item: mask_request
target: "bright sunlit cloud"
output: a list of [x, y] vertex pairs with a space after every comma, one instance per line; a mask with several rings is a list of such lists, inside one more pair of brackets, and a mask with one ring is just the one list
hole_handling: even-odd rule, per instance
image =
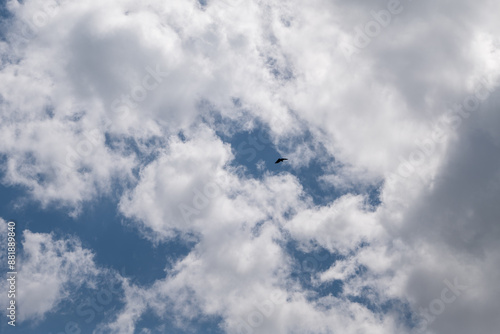
[[[0, 3], [0, 168], [1, 172], [0, 267], [6, 274], [7, 222], [16, 221], [19, 305], [16, 329], [1, 320], [2, 333], [67, 332], [75, 328], [84, 333], [388, 333], [495, 334], [498, 330], [500, 259], [499, 228], [500, 160], [500, 42], [499, 5], [493, 2], [384, 0], [370, 1], [231, 1], [227, 0], [135, 1], [8, 0]], [[1, 297], [2, 314], [6, 314], [7, 298]], [[116, 288], [106, 287], [105, 280], [111, 280]]]

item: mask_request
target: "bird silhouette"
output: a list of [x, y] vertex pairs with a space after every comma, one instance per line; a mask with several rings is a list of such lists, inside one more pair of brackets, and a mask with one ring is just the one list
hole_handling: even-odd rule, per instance
[[281, 158], [277, 159], [278, 160], [274, 163], [277, 164], [283, 161], [288, 160], [287, 158]]

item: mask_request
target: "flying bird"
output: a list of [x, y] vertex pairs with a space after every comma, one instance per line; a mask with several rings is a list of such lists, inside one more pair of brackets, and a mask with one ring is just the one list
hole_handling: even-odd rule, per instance
[[274, 163], [277, 164], [283, 161], [288, 160], [287, 158], [281, 158], [277, 159], [278, 160]]

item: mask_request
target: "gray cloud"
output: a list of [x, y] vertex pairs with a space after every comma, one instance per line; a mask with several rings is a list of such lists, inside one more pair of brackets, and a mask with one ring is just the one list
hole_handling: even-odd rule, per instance
[[[423, 329], [443, 333], [494, 333], [498, 327], [497, 310], [500, 249], [497, 205], [500, 185], [498, 114], [499, 38], [498, 5], [487, 1], [401, 1], [397, 10], [393, 1], [252, 1], [229, 4], [225, 1], [163, 3], [155, 0], [142, 5], [126, 1], [57, 2], [57, 10], [28, 37], [21, 35], [26, 24], [46, 12], [41, 1], [8, 2], [14, 18], [1, 46], [0, 87], [0, 148], [4, 185], [24, 185], [36, 200], [45, 205], [57, 203], [77, 212], [100, 195], [111, 195], [114, 181], [126, 185], [118, 210], [154, 243], [165, 241], [177, 234], [199, 242], [189, 255], [175, 263], [175, 270], [149, 287], [126, 285], [126, 305], [113, 321], [99, 325], [114, 332], [133, 332], [140, 315], [152, 310], [161, 317], [172, 311], [180, 327], [198, 315], [221, 316], [223, 329], [231, 333], [245, 328], [264, 333], [310, 332], [379, 333], [410, 333], [418, 330], [396, 312], [375, 311], [352, 297], [366, 298], [378, 306], [392, 300], [408, 306], [415, 323], [422, 319], [421, 309], [442, 304], [445, 281], [457, 279], [469, 288]], [[235, 152], [217, 136], [216, 130], [229, 134], [250, 130], [260, 123], [269, 129], [272, 144], [291, 153], [291, 172], [252, 179], [230, 166]], [[339, 278], [344, 283], [341, 295], [310, 299], [309, 292], [289, 276], [294, 263], [281, 244], [290, 238], [306, 248], [313, 243], [348, 257], [316, 275], [317, 285]], [[364, 194], [348, 194], [324, 206], [314, 206], [294, 174], [313, 160], [326, 159], [310, 147], [320, 147], [333, 163], [320, 178], [326, 185], [350, 190], [353, 185], [383, 181], [380, 206], [368, 208]], [[287, 297], [259, 326], [247, 322], [256, 305], [269, 299], [274, 291]], [[477, 93], [477, 86], [486, 83], [489, 93], [468, 116], [450, 111]], [[345, 45], [359, 45], [361, 33], [366, 43], [347, 58]], [[217, 193], [202, 200], [201, 195], [212, 181], [217, 184]], [[195, 208], [188, 221], [179, 208], [183, 205]], [[306, 132], [311, 136], [310, 142], [292, 140]], [[430, 153], [420, 152], [424, 142], [433, 147]], [[365, 268], [363, 275], [351, 276], [359, 266]], [[389, 24], [381, 17], [390, 13]], [[209, 117], [222, 119], [222, 126]]]

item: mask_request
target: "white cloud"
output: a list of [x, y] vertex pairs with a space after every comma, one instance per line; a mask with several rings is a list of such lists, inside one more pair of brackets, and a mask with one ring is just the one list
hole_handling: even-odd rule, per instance
[[352, 261], [344, 260], [338, 260], [330, 269], [320, 274], [320, 281], [337, 280], [344, 280], [355, 274], [357, 267], [356, 263]]
[[[22, 253], [18, 246], [17, 258], [18, 272], [16, 284], [17, 288], [16, 301], [18, 305], [17, 317], [19, 322], [30, 320], [42, 320], [48, 312], [55, 312], [60, 302], [71, 297], [72, 291], [84, 285], [93, 287], [93, 278], [99, 273], [93, 261], [93, 254], [88, 250], [83, 248], [78, 240], [73, 238], [65, 239], [55, 239], [52, 234], [36, 233], [25, 230], [22, 237]], [[17, 236], [19, 242], [22, 236]]]
[[[178, 325], [202, 315], [222, 316], [226, 331], [237, 332], [257, 305], [279, 290], [287, 297], [255, 331], [266, 333], [292, 332], [403, 333], [411, 331], [392, 313], [380, 315], [346, 297], [363, 295], [366, 286], [374, 291], [371, 300], [380, 303], [393, 299], [408, 303], [415, 316], [440, 295], [445, 280], [458, 279], [470, 288], [425, 328], [430, 332], [467, 334], [474, 327], [487, 334], [495, 332], [499, 322], [491, 310], [497, 310], [500, 249], [498, 245], [499, 150], [498, 117], [499, 94], [495, 87], [500, 72], [497, 5], [488, 1], [401, 2], [403, 10], [348, 62], [341, 43], [354, 41], [355, 28], [373, 20], [371, 12], [386, 9], [389, 2], [316, 1], [250, 1], [231, 6], [215, 0], [202, 7], [196, 0], [171, 3], [153, 0], [140, 4], [128, 1], [61, 2], [56, 12], [29, 39], [19, 43], [24, 24], [19, 19], [32, 20], [34, 14], [47, 13], [42, 1], [8, 2], [16, 18], [7, 34], [9, 44], [1, 43], [0, 90], [0, 153], [5, 156], [3, 184], [25, 186], [41, 204], [60, 203], [79, 210], [84, 202], [109, 192], [116, 179], [131, 187], [121, 197], [119, 210], [155, 242], [164, 242], [176, 234], [197, 240], [196, 248], [185, 258], [178, 260], [173, 271], [150, 287], [126, 286], [127, 305], [113, 323], [101, 325], [115, 332], [132, 332], [141, 314], [151, 309], [163, 316], [172, 311]], [[271, 138], [279, 151], [288, 153], [293, 174], [313, 160], [336, 161], [319, 179], [343, 192], [383, 180], [380, 206], [373, 212], [363, 195], [348, 194], [325, 206], [315, 206], [304, 193], [298, 178], [288, 173], [249, 178], [231, 164], [234, 151], [215, 134], [218, 129], [227, 134], [249, 129], [260, 121], [269, 126]], [[348, 256], [317, 276], [316, 285], [339, 279], [344, 283], [342, 295], [312, 300], [305, 298], [311, 293], [288, 277], [293, 262], [281, 245], [290, 238], [305, 246], [315, 244]], [[470, 116], [449, 115], [449, 110], [475, 94], [476, 84], [486, 81], [491, 93]], [[56, 305], [64, 290], [39, 301], [24, 317], [39, 317]], [[52, 236], [27, 233], [27, 244], [46, 244]], [[432, 146], [428, 155], [419, 152], [422, 142]], [[366, 275], [352, 276], [358, 266], [366, 267]], [[153, 155], [153, 161], [141, 162], [140, 153]], [[295, 140], [307, 133], [311, 138], [306, 143]], [[134, 142], [139, 152], [134, 152], [126, 143]], [[131, 102], [117, 100], [130, 93]], [[441, 130], [443, 141], [432, 141]], [[52, 282], [63, 287], [66, 278]], [[39, 288], [31, 281], [34, 297]], [[151, 70], [161, 72], [156, 80]], [[157, 80], [158, 87], [146, 88]], [[213, 120], [220, 116], [223, 126]], [[34, 270], [30, 261], [25, 270]], [[28, 251], [38, 253], [34, 245]]]

